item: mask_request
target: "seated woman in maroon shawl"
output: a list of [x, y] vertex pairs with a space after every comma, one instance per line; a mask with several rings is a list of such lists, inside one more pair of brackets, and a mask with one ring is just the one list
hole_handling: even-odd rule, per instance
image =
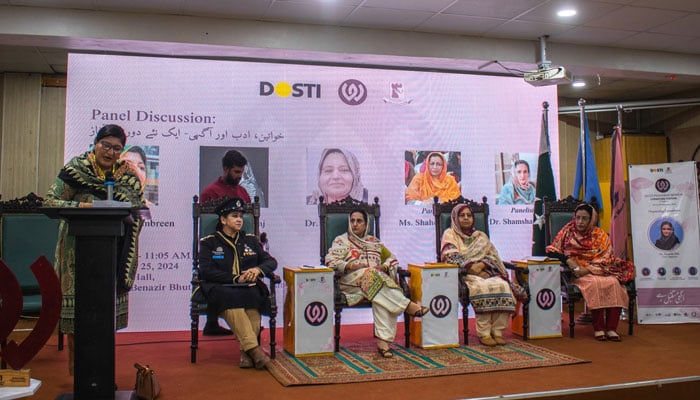
[[597, 212], [591, 205], [583, 203], [576, 208], [573, 220], [566, 224], [559, 232], [551, 245], [546, 247], [547, 255], [558, 257], [563, 260], [576, 278], [573, 283], [579, 287], [593, 318], [594, 337], [598, 340], [621, 341], [620, 335], [616, 332], [622, 308], [628, 305], [628, 295], [622, 284], [634, 279], [636, 269], [632, 263], [613, 256], [611, 243], [609, 237], [601, 228], [597, 227]]

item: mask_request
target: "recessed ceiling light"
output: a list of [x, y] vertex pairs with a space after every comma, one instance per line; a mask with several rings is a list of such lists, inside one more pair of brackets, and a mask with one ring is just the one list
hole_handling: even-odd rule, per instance
[[578, 12], [574, 9], [563, 9], [559, 11], [558, 10], [557, 15], [560, 17], [571, 17], [576, 15], [577, 13]]
[[575, 80], [572, 84], [573, 87], [577, 87], [577, 88], [581, 87], [585, 87], [586, 86], [586, 82], [582, 80]]

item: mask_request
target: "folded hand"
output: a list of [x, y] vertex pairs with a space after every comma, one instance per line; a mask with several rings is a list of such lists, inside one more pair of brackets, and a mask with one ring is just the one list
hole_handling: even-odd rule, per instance
[[240, 282], [255, 282], [260, 274], [260, 271], [256, 268], [252, 268], [243, 272], [240, 276], [238, 280]]

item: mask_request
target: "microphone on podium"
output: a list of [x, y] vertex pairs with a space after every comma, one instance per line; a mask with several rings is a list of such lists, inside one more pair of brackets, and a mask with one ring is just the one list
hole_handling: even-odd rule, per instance
[[132, 207], [132, 203], [129, 201], [118, 201], [114, 200], [114, 193], [115, 179], [112, 171], [107, 171], [105, 174], [105, 181], [104, 183], [106, 191], [106, 200], [97, 200], [93, 201], [93, 207], [111, 207], [128, 208]]
[[109, 171], [105, 173], [105, 180], [104, 184], [106, 188], [107, 193], [107, 197], [106, 200], [109, 201], [113, 201], [113, 193], [115, 181], [114, 183], [114, 177], [112, 171]]

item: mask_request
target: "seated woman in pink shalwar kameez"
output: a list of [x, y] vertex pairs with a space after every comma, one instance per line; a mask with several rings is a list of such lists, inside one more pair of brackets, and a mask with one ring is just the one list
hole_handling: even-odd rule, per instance
[[573, 220], [566, 224], [559, 232], [552, 243], [546, 249], [548, 255], [557, 256], [563, 260], [576, 278], [573, 282], [580, 289], [593, 318], [594, 337], [598, 340], [622, 341], [620, 335], [616, 332], [622, 308], [627, 307], [629, 301], [626, 289], [621, 285], [635, 278], [635, 267], [632, 263], [613, 256], [610, 238], [601, 228], [597, 227], [597, 212], [591, 205], [583, 203], [576, 208]]

